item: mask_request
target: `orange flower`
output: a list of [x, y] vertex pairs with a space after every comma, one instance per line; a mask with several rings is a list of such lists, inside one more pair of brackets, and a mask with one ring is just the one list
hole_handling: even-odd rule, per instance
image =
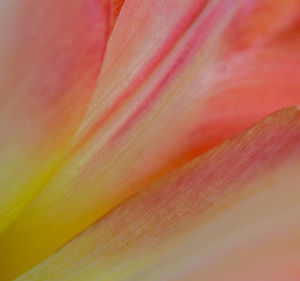
[[297, 107], [285, 108], [249, 129], [252, 125], [280, 108], [300, 103], [300, 4], [298, 0], [131, 0], [123, 1], [103, 0], [49, 1], [43, 2], [15, 0], [2, 3], [3, 19], [3, 47], [0, 54], [3, 64], [1, 105], [1, 162], [2, 176], [0, 206], [0, 270], [3, 281], [22, 275], [18, 280], [276, 280], [297, 280], [300, 241], [297, 220], [299, 193], [300, 114]]

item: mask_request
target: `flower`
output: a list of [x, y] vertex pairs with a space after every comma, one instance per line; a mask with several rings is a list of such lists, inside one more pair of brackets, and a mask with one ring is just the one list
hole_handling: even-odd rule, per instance
[[58, 1], [15, 1], [1, 3], [4, 13], [12, 16], [4, 17], [3, 32], [5, 43], [0, 55], [6, 66], [1, 77], [5, 94], [1, 103], [1, 135], [5, 136], [1, 149], [3, 173], [0, 226], [0, 270], [4, 281], [20, 276], [18, 280], [180, 280], [240, 280], [288, 280], [296, 280], [299, 266], [299, 228], [297, 224], [300, 179], [297, 172], [299, 165], [300, 116], [298, 107], [283, 108], [300, 102], [300, 4], [298, 0], [128, 0], [124, 1], [94, 0]]

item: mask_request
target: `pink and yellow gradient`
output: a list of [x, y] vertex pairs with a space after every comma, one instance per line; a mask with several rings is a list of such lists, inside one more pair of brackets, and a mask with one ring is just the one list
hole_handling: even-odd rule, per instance
[[[180, 249], [170, 242], [179, 238], [168, 231], [174, 226], [196, 227], [190, 232], [182, 233], [184, 241], [189, 241], [188, 236], [203, 228], [196, 223], [204, 217], [225, 232], [225, 223], [234, 218], [233, 214], [246, 199], [253, 185], [257, 183], [257, 196], [267, 193], [276, 201], [284, 193], [281, 180], [284, 174], [291, 176], [292, 194], [297, 195], [295, 166], [298, 162], [289, 154], [290, 149], [283, 146], [298, 136], [299, 114], [296, 108], [283, 110], [230, 142], [222, 145], [201, 157], [197, 157], [227, 139], [233, 137], [276, 110], [300, 102], [300, 2], [295, 0], [130, 0], [125, 1], [105, 0], [48, 1], [41, 3], [35, 1], [5, 0], [13, 16], [8, 19], [6, 45], [0, 56], [5, 62], [3, 91], [10, 93], [0, 96], [1, 136], [1, 155], [0, 166], [3, 171], [3, 195], [0, 199], [0, 270], [3, 281], [17, 277], [54, 253], [80, 233], [127, 199], [149, 187], [151, 183], [196, 158], [200, 165], [196, 179], [192, 180], [188, 168], [182, 168], [156, 185], [170, 186], [179, 173], [187, 173], [186, 180], [192, 191], [201, 184], [212, 187], [209, 192], [204, 190], [193, 202], [181, 201], [183, 208], [191, 215], [177, 214], [177, 201], [164, 200], [163, 211], [170, 208], [172, 221], [159, 221], [160, 215], [147, 217], [151, 206], [146, 204], [142, 210], [149, 224], [134, 211], [135, 200], [143, 202], [143, 194], [128, 202], [85, 232], [24, 277], [30, 280], [92, 280], [101, 276], [106, 280], [126, 280], [138, 276], [139, 280], [166, 280], [164, 275], [176, 270], [176, 264], [187, 264], [192, 256], [203, 260], [205, 250], [212, 261], [211, 266], [218, 264], [230, 278], [233, 274], [248, 274], [247, 260], [254, 257], [250, 255], [241, 256], [241, 272], [234, 271], [234, 259], [232, 266], [216, 256], [212, 244], [191, 239], [191, 250], [177, 260], [170, 257]], [[228, 195], [229, 218], [218, 221], [217, 214], [222, 217], [226, 207], [214, 207], [210, 193], [220, 206], [218, 194]], [[141, 228], [115, 229], [118, 219], [108, 219], [118, 213], [126, 226], [127, 220], [140, 221]], [[238, 228], [223, 241], [217, 236], [218, 243], [227, 243], [229, 252], [243, 227]], [[236, 218], [240, 225], [246, 210], [257, 207], [257, 214], [264, 213], [258, 197]], [[151, 223], [159, 225], [166, 234], [153, 232], [143, 235], [143, 227], [147, 228]], [[144, 249], [147, 239], [162, 246], [166, 251]], [[154, 272], [161, 252], [162, 263], [171, 262], [161, 271]], [[261, 229], [262, 235], [282, 225], [276, 222]], [[119, 250], [112, 245], [123, 240], [129, 252]], [[208, 275], [213, 272], [200, 267], [200, 274], [208, 274], [207, 281], [220, 277]], [[192, 249], [199, 242], [204, 252], [196, 256]], [[204, 202], [211, 202], [216, 218], [206, 210]], [[126, 242], [129, 231], [142, 240]], [[276, 166], [278, 157], [287, 161], [281, 170]], [[215, 229], [203, 226], [208, 239]], [[278, 190], [269, 181], [273, 176], [279, 181]], [[187, 189], [183, 189], [183, 200], [193, 194]], [[230, 189], [239, 184], [245, 195]], [[226, 188], [217, 183], [232, 178]], [[286, 239], [279, 233], [276, 239], [285, 245]], [[236, 175], [239, 168], [235, 162], [245, 166], [240, 175]], [[254, 175], [243, 182], [243, 177], [249, 173]], [[292, 142], [293, 152], [297, 151], [297, 142]], [[282, 223], [286, 223], [288, 213], [284, 213]], [[250, 155], [241, 148], [251, 147]], [[143, 269], [155, 274], [147, 277]], [[107, 266], [98, 265], [97, 257]], [[264, 242], [258, 240], [253, 249]], [[189, 272], [191, 278], [196, 265]], [[263, 149], [260, 145], [268, 140]], [[283, 157], [293, 158], [290, 162]]]
[[1, 27], [1, 49], [0, 57], [1, 61], [0, 90], [0, 129], [1, 133], [0, 144], [1, 157], [0, 162], [1, 177], [0, 218], [0, 233], [36, 195], [42, 186], [47, 182], [75, 132], [86, 110], [97, 81], [107, 39], [108, 27], [107, 28], [108, 15], [105, 1], [91, 0], [92, 1], [76, 0], [72, 2], [56, 0], [51, 1], [19, 0], [5, 1], [1, 4], [0, 18], [4, 17]]
[[143, 192], [124, 203], [36, 267], [17, 280], [43, 281], [52, 280], [97, 280], [116, 281], [127, 280], [156, 281], [175, 280], [249, 280], [257, 275], [257, 280], [295, 280], [299, 279], [300, 237], [299, 215], [300, 181], [300, 110], [295, 106], [275, 113], [235, 138], [224, 143], [152, 185]]

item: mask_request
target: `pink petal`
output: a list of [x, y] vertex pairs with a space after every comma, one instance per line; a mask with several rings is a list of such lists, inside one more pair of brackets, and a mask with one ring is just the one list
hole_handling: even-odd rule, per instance
[[[31, 266], [59, 248], [81, 231], [129, 197], [142, 190], [151, 182], [196, 157], [225, 139], [231, 137], [278, 108], [300, 102], [299, 58], [298, 25], [297, 21], [300, 8], [295, 1], [284, 2], [220, 0], [216, 1], [184, 0], [151, 1], [135, 0], [125, 2], [111, 36], [97, 90], [60, 171], [53, 178], [48, 186], [22, 215], [0, 238], [0, 247], [4, 244], [9, 246], [3, 255], [8, 262], [3, 270], [19, 272]], [[255, 26], [260, 26], [264, 18], [268, 18], [265, 31], [252, 34]], [[265, 4], [275, 7], [280, 4], [280, 9], [275, 8], [274, 16], [264, 17], [270, 13]]]
[[[30, 219], [27, 224], [27, 212], [23, 213], [26, 219], [22, 215], [15, 222], [0, 238], [0, 248], [8, 250], [0, 252], [0, 260], [6, 263], [0, 263], [0, 270], [5, 277], [14, 276], [28, 269], [54, 251], [92, 222], [99, 217], [98, 210], [92, 210], [97, 206], [102, 214], [124, 198], [124, 195], [116, 194], [113, 189], [115, 179], [119, 179], [123, 176], [119, 166], [113, 175], [109, 172], [113, 178], [113, 182], [107, 182], [106, 187], [96, 189], [101, 193], [108, 191], [111, 197], [106, 199], [104, 194], [92, 194], [89, 182], [83, 184], [76, 179], [82, 172], [81, 164], [85, 168], [90, 153], [85, 150], [77, 157], [73, 157], [74, 152], [69, 153], [73, 158], [64, 160], [68, 162], [63, 166], [63, 172], [56, 175], [52, 187], [46, 189], [50, 192], [43, 200], [42, 207], [37, 211], [33, 211], [33, 216], [29, 214]], [[100, 78], [99, 85], [100, 89], [96, 92], [90, 108], [100, 110], [107, 108], [105, 101], [96, 102], [99, 97], [99, 92], [103, 93], [103, 97], [113, 102], [125, 77], [130, 82], [138, 72], [142, 76], [147, 76], [149, 71], [163, 60], [167, 51], [172, 49], [176, 43], [192, 23], [194, 18], [200, 13], [205, 6], [207, 1], [181, 0], [173, 0], [152, 2], [147, 0], [126, 1], [112, 33], [106, 55], [102, 72], [104, 78]], [[145, 72], [138, 69], [134, 71], [136, 64], [151, 60]], [[80, 200], [72, 191], [74, 179], [78, 184], [79, 190]], [[101, 170], [97, 172], [97, 178], [101, 176], [105, 167], [101, 164]], [[108, 75], [115, 78], [114, 82], [109, 76], [107, 81], [102, 81]], [[165, 43], [161, 47], [161, 38], [167, 38]], [[101, 198], [107, 202], [106, 206], [99, 202]], [[82, 134], [80, 129], [76, 137], [80, 139]], [[74, 140], [73, 150], [79, 147]], [[107, 154], [106, 159], [116, 159]], [[147, 60], [144, 52], [148, 47]], [[89, 120], [89, 111], [86, 115], [86, 119]], [[56, 208], [51, 204], [58, 202]], [[105, 92], [100, 88], [105, 86]], [[17, 230], [21, 221], [22, 226]], [[180, 34], [176, 33], [180, 27]], [[60, 205], [61, 199], [65, 202]], [[122, 80], [120, 75], [125, 75]], [[122, 160], [117, 154], [117, 159]], [[48, 214], [48, 206], [51, 210]], [[13, 238], [17, 234], [18, 239]], [[123, 161], [119, 162], [123, 166]], [[119, 61], [115, 60], [120, 57]]]
[[126, 0], [110, 0], [111, 10], [112, 17], [111, 24], [111, 29], [113, 28], [116, 21], [118, 17], [123, 5], [125, 1]]
[[26, 0], [1, 1], [0, 8], [1, 27], [0, 34], [0, 59], [1, 63], [0, 76], [0, 169], [1, 173], [0, 180], [0, 233], [34, 197], [41, 188], [49, 179], [62, 156], [65, 149], [83, 117], [96, 84], [106, 43], [108, 30], [107, 22], [108, 14], [106, 1], [90, 0], [77, 0], [73, 1], [57, 0], [46, 1]]
[[235, 138], [222, 144], [151, 186], [144, 192], [129, 200], [92, 226], [56, 253], [17, 280], [43, 281], [50, 280], [116, 280], [162, 281], [171, 280], [278, 280], [295, 280], [299, 277], [300, 239], [299, 213], [300, 209], [300, 109], [292, 106], [275, 113]]

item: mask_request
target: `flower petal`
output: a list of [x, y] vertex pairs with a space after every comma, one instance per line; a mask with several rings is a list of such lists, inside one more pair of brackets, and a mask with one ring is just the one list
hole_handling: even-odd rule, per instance
[[30, 0], [7, 0], [1, 1], [0, 8], [1, 27], [0, 34], [1, 45], [0, 50], [1, 67], [0, 72], [0, 172], [0, 233], [33, 198], [44, 183], [48, 180], [80, 122], [89, 102], [96, 84], [106, 43], [108, 30], [106, 1], [90, 0], [77, 0], [73, 1], [61, 0], [42, 1]]
[[139, 280], [143, 281], [158, 280], [199, 280], [200, 275], [203, 280], [286, 280], [278, 277], [290, 276], [289, 280], [295, 280], [299, 271], [300, 239], [299, 213], [300, 209], [300, 111], [298, 107], [290, 107], [275, 113], [235, 138], [222, 144], [151, 186], [144, 192], [129, 200], [102, 219], [43, 262], [17, 280], [43, 281], [50, 280], [109, 280], [120, 281]]
[[112, 17], [111, 24], [111, 29], [113, 28], [116, 21], [118, 17], [123, 5], [125, 0], [110, 0], [111, 10]]
[[[278, 108], [300, 102], [299, 57], [299, 33], [297, 20], [299, 9], [294, 0], [286, 2], [219, 0], [214, 1], [196, 0], [176, 0], [158, 1], [134, 0], [125, 2], [109, 42], [98, 87], [83, 122], [72, 143], [72, 147], [61, 168], [46, 188], [22, 215], [0, 238], [0, 246], [9, 245], [2, 255], [7, 262], [3, 271], [23, 271], [56, 250], [97, 219], [159, 177], [192, 159], [227, 138], [231, 137]], [[278, 26], [265, 29], [263, 36], [259, 34], [248, 36], [253, 26], [260, 24], [265, 15], [269, 15], [269, 9], [263, 7], [265, 3], [289, 7], [270, 18], [268, 26], [278, 20]], [[235, 27], [241, 22], [247, 25], [240, 30]], [[247, 44], [238, 42], [243, 36], [248, 39]]]
[[[84, 211], [89, 204], [94, 209], [96, 203], [101, 213], [106, 212], [113, 205], [120, 201], [121, 196], [117, 194], [107, 200], [107, 206], [93, 202], [89, 202], [80, 195], [82, 204], [74, 201], [72, 191], [68, 194], [67, 186], [72, 187], [67, 182], [72, 182], [82, 170], [81, 165], [90, 162], [87, 158], [90, 153], [85, 149], [79, 155], [71, 152], [72, 157], [63, 167], [62, 173], [58, 173], [55, 178], [60, 183], [49, 188], [51, 195], [45, 195], [51, 202], [44, 202], [42, 208], [38, 207], [39, 211], [34, 211], [34, 216], [27, 221], [27, 212], [22, 215], [14, 224], [19, 228], [19, 222], [22, 222], [19, 230], [13, 234], [15, 227], [11, 226], [1, 237], [0, 249], [9, 248], [8, 252], [0, 250], [0, 260], [6, 260], [5, 265], [0, 261], [0, 270], [4, 276], [15, 276], [41, 260], [60, 247], [80, 231], [98, 218], [97, 211]], [[105, 86], [104, 97], [112, 101], [116, 96], [115, 88], [119, 91], [118, 87], [121, 83], [120, 77], [122, 70], [130, 81], [140, 70], [136, 70], [131, 74], [138, 63], [151, 59], [150, 68], [153, 68], [152, 56], [155, 56], [156, 65], [164, 59], [164, 54], [176, 44], [180, 37], [192, 23], [193, 19], [201, 12], [207, 1], [181, 0], [156, 1], [140, 0], [126, 1], [112, 33], [106, 55], [105, 64], [102, 71], [106, 72], [110, 70], [108, 74], [102, 74], [112, 77], [105, 81], [100, 77], [99, 88], [95, 96], [96, 101], [99, 97], [99, 92], [102, 92], [101, 85]], [[47, 211], [48, 206], [52, 209], [52, 201], [59, 203], [62, 195], [71, 199], [54, 208], [55, 212]], [[80, 188], [80, 193], [84, 192], [87, 196], [91, 196], [96, 199], [95, 195], [88, 191], [90, 188], [88, 183], [84, 183], [85, 188]], [[92, 107], [101, 110], [106, 102], [93, 102]], [[124, 46], [124, 41], [130, 46], [123, 51], [119, 48]], [[160, 38], [168, 38], [162, 48]], [[152, 46], [148, 53], [144, 53], [148, 46]], [[101, 194], [97, 194], [97, 199], [104, 198]], [[97, 175], [101, 176], [103, 165]], [[54, 225], [53, 216], [58, 216]], [[114, 62], [120, 56], [121, 62]], [[128, 68], [119, 67], [128, 64]], [[140, 44], [134, 43], [133, 38]], [[68, 176], [62, 175], [67, 171]], [[176, 35], [180, 27], [180, 34]], [[106, 188], [112, 184], [108, 182]], [[119, 178], [113, 175], [114, 180]], [[78, 139], [83, 134], [79, 133]], [[74, 143], [73, 147], [79, 146]], [[107, 154], [106, 159], [111, 157]], [[61, 187], [66, 186], [67, 190]], [[184, 17], [184, 21], [179, 20]], [[116, 77], [114, 81], [110, 79]], [[48, 214], [43, 214], [44, 210]], [[17, 235], [18, 239], [13, 238]], [[147, 73], [141, 74], [147, 76]], [[185, 10], [189, 7], [188, 12]], [[192, 14], [193, 18], [189, 19]]]

